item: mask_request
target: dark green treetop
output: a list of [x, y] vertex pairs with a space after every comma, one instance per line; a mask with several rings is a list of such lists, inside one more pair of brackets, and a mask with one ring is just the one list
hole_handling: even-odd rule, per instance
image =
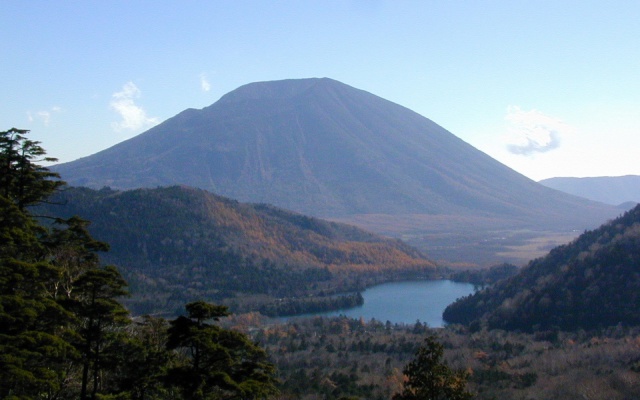
[[42, 397], [43, 393], [55, 393], [59, 391], [65, 378], [64, 365], [77, 355], [74, 347], [64, 339], [67, 324], [72, 318], [71, 313], [64, 309], [47, 290], [48, 283], [56, 280], [59, 270], [46, 259], [47, 251], [41, 240], [46, 231], [27, 210], [28, 206], [44, 201], [51, 193], [64, 184], [56, 175], [36, 162], [54, 160], [44, 157], [45, 151], [36, 142], [26, 139], [27, 130], [12, 129], [0, 133], [0, 398], [19, 398]]
[[0, 194], [7, 199], [11, 200], [21, 210], [28, 206], [42, 201], [65, 183], [59, 179], [59, 175], [40, 165], [41, 162], [53, 162], [58, 160], [50, 157], [45, 157], [46, 151], [40, 146], [40, 142], [27, 139], [28, 130], [12, 128], [8, 130], [0, 132]]
[[274, 377], [275, 367], [269, 362], [265, 351], [250, 340], [246, 335], [204, 322], [208, 320], [215, 320], [229, 314], [226, 307], [200, 302], [186, 304], [188, 316], [181, 316], [170, 322], [168, 345], [169, 349], [183, 349], [185, 355], [183, 363], [172, 369], [169, 374], [170, 384], [179, 387], [185, 399], [248, 399], [264, 398], [277, 393], [276, 382]]
[[392, 400], [467, 400], [473, 398], [472, 394], [465, 389], [467, 378], [467, 373], [463, 371], [452, 371], [443, 360], [444, 346], [438, 342], [434, 336], [428, 336], [412, 361], [408, 363], [403, 371], [407, 378], [402, 392], [394, 396]]

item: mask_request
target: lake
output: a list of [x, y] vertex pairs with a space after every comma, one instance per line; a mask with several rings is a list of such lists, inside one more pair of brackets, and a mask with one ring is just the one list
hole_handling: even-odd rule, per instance
[[384, 323], [388, 321], [395, 323], [413, 324], [418, 320], [423, 323], [427, 323], [431, 327], [443, 327], [442, 313], [447, 306], [458, 298], [465, 296], [474, 292], [474, 285], [467, 283], [461, 283], [448, 280], [431, 280], [429, 281], [409, 281], [386, 283], [372, 287], [361, 293], [364, 299], [363, 306], [331, 312], [312, 314], [318, 316], [335, 316], [344, 315], [351, 318], [363, 318], [367, 321], [373, 318]]

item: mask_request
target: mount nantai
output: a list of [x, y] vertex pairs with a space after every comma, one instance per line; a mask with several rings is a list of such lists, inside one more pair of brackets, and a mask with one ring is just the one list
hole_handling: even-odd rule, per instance
[[458, 221], [479, 217], [489, 220], [509, 221], [510, 226], [563, 227], [582, 229], [597, 226], [618, 213], [615, 208], [562, 193], [539, 184], [523, 176], [481, 152], [430, 120], [408, 109], [367, 92], [327, 78], [250, 83], [230, 92], [212, 105], [200, 110], [188, 109], [135, 137], [93, 155], [53, 167], [70, 185], [100, 188], [127, 189], [181, 184], [200, 188], [245, 202], [266, 203], [317, 217], [344, 218], [366, 215], [427, 215], [450, 216]]

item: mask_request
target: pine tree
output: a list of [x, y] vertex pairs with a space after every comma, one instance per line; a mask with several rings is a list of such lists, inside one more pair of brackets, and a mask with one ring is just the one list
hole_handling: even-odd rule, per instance
[[443, 360], [444, 348], [433, 336], [428, 336], [418, 351], [415, 358], [407, 365], [403, 371], [407, 379], [404, 385], [403, 391], [399, 394], [394, 395], [393, 400], [465, 400], [470, 399], [474, 396], [465, 390], [467, 373], [463, 371], [452, 371]]
[[58, 160], [50, 157], [45, 157], [46, 151], [40, 146], [40, 142], [27, 139], [28, 130], [12, 128], [7, 131], [0, 132], [0, 195], [10, 200], [21, 210], [30, 205], [36, 204], [42, 201], [65, 183], [59, 179], [59, 174], [52, 172], [47, 168], [37, 163], [44, 162], [53, 162]]
[[0, 398], [43, 398], [78, 397], [71, 388], [78, 380], [79, 370], [82, 376], [82, 398], [88, 398], [89, 374], [92, 379], [92, 398], [96, 395], [98, 388], [98, 375], [106, 366], [108, 344], [121, 332], [110, 328], [128, 324], [128, 312], [115, 299], [126, 293], [123, 288], [126, 284], [115, 267], [101, 267], [96, 252], [106, 250], [109, 246], [93, 239], [87, 229], [88, 222], [76, 217], [65, 220], [57, 219], [54, 227], [44, 224], [43, 219], [32, 214], [32, 207], [44, 202], [65, 184], [58, 175], [37, 163], [56, 161], [45, 156], [46, 152], [37, 142], [27, 139], [28, 130], [12, 129], [0, 133]]
[[205, 322], [229, 315], [226, 307], [200, 302], [186, 304], [188, 315], [179, 317], [170, 322], [168, 348], [186, 350], [187, 357], [184, 364], [169, 371], [170, 383], [180, 388], [185, 399], [242, 398], [264, 398], [277, 392], [274, 375], [275, 367], [268, 361], [265, 351], [252, 342], [246, 335]]
[[[26, 399], [169, 398], [203, 399], [214, 398], [264, 398], [277, 392], [273, 364], [269, 363], [265, 352], [244, 335], [209, 323], [229, 314], [226, 307], [200, 302], [187, 304], [187, 316], [172, 321], [170, 329], [164, 320], [148, 318], [132, 330], [130, 314], [118, 299], [127, 294], [125, 281], [115, 266], [102, 266], [97, 252], [108, 250], [108, 245], [92, 238], [88, 230], [89, 222], [78, 217], [50, 220], [32, 214], [32, 207], [46, 201], [50, 195], [64, 185], [57, 175], [37, 163], [50, 160], [38, 143], [26, 138], [28, 131], [14, 128], [0, 133], [0, 399]], [[176, 389], [183, 393], [183, 397], [176, 395]]]
[[100, 375], [107, 365], [107, 361], [113, 356], [109, 349], [119, 348], [115, 343], [124, 339], [121, 334], [123, 327], [130, 323], [128, 311], [116, 299], [128, 293], [125, 289], [126, 283], [116, 268], [112, 266], [88, 270], [74, 282], [74, 294], [68, 307], [74, 312], [78, 322], [77, 332], [81, 335], [77, 346], [82, 357], [82, 379], [80, 399], [94, 398], [101, 388]]
[[45, 151], [36, 142], [26, 139], [27, 131], [14, 128], [0, 133], [0, 397], [50, 397], [62, 389], [67, 361], [77, 356], [75, 350], [65, 338], [67, 324], [73, 317], [47, 291], [47, 283], [56, 278], [59, 271], [46, 257], [46, 249], [41, 240], [46, 231], [29, 212], [27, 207], [43, 201], [65, 182], [56, 179], [57, 175], [36, 162], [54, 160], [49, 158], [43, 158]]

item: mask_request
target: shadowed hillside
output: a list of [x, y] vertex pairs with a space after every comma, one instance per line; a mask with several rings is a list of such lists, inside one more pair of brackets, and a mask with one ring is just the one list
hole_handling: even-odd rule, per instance
[[448, 307], [444, 313], [444, 319], [449, 322], [470, 324], [479, 322], [493, 328], [516, 329], [525, 331], [555, 329], [571, 330], [582, 329], [589, 330], [617, 325], [640, 326], [640, 221], [640, 205], [620, 217], [595, 230], [586, 232], [569, 244], [555, 248], [546, 257], [534, 260], [516, 276], [501, 282], [490, 288], [460, 300]]
[[[197, 189], [176, 186], [166, 188], [133, 190], [123, 192], [106, 189], [98, 191], [82, 188], [71, 188], [56, 195], [52, 204], [37, 211], [42, 214], [64, 217], [78, 215], [93, 222], [89, 228], [95, 237], [110, 244], [112, 249], [103, 256], [104, 260], [119, 266], [132, 287], [133, 299], [130, 303], [136, 312], [147, 312], [170, 309], [195, 299], [205, 298], [212, 301], [227, 301], [244, 308], [261, 305], [273, 298], [331, 294], [362, 289], [367, 285], [390, 279], [431, 276], [435, 273], [435, 265], [416, 250], [397, 240], [387, 239], [347, 225], [329, 222], [285, 211], [271, 206], [244, 204]], [[262, 297], [249, 304], [247, 299], [252, 296]]]

